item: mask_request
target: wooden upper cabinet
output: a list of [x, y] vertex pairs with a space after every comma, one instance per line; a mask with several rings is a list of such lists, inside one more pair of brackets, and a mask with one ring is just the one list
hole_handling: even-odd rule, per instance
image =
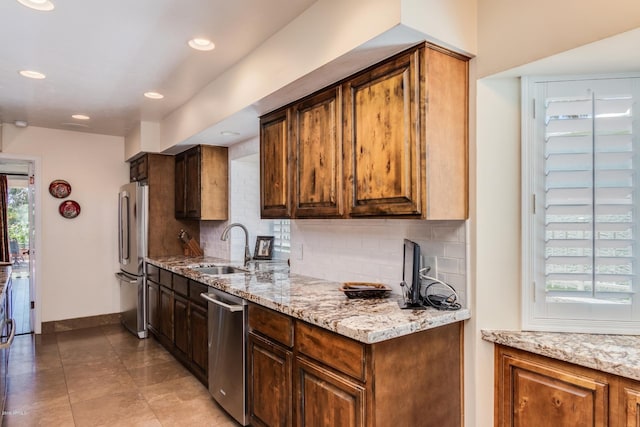
[[139, 181], [145, 181], [148, 177], [148, 154], [145, 153], [140, 156], [133, 159], [129, 161], [130, 165], [130, 182]]
[[262, 218], [291, 218], [291, 199], [289, 129], [289, 113], [287, 109], [277, 111], [261, 118], [260, 125], [260, 160], [261, 214]]
[[419, 170], [421, 153], [418, 134], [419, 100], [419, 50], [415, 50], [351, 79], [344, 84], [344, 136], [348, 207], [350, 216], [407, 215], [420, 215], [421, 210]]
[[294, 217], [339, 217], [343, 215], [342, 170], [341, 87], [337, 86], [292, 106], [292, 138], [294, 150], [293, 164], [294, 168]]
[[194, 147], [196, 149], [188, 150], [185, 155], [185, 162], [186, 184], [184, 193], [185, 200], [186, 218], [201, 218], [201, 203], [200, 201], [202, 192], [201, 183], [201, 147]]
[[424, 75], [421, 79], [422, 89], [421, 117], [424, 138], [425, 154], [421, 158], [424, 184], [423, 188], [425, 204], [423, 218], [436, 220], [445, 219], [466, 219], [468, 215], [468, 60], [435, 47], [427, 47], [424, 51]]
[[429, 219], [467, 219], [468, 212], [468, 58], [425, 43], [397, 55], [261, 119], [261, 158], [262, 218], [398, 217]]
[[185, 193], [187, 184], [186, 173], [186, 155], [182, 154], [175, 155], [175, 189], [174, 193], [175, 201], [175, 218], [187, 218], [186, 197]]
[[226, 220], [228, 216], [228, 148], [224, 147], [201, 145], [192, 148], [175, 156], [175, 217], [183, 219], [216, 220]]

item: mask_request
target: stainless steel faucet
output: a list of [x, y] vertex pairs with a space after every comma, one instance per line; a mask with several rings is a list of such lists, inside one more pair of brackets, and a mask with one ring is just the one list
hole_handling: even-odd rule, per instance
[[246, 227], [240, 223], [233, 223], [226, 226], [221, 236], [221, 240], [226, 241], [228, 237], [229, 230], [234, 227], [240, 227], [244, 231], [245, 235], [245, 246], [244, 263], [245, 267], [252, 258], [248, 243], [249, 239], [248, 235], [248, 231]]

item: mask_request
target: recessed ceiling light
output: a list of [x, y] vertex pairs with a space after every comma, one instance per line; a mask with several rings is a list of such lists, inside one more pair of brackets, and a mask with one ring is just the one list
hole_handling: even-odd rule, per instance
[[211, 41], [207, 39], [203, 38], [196, 38], [189, 40], [188, 45], [194, 49], [204, 51], [209, 51], [214, 49], [215, 48], [215, 44]]
[[71, 116], [72, 118], [80, 120], [89, 120], [90, 118], [89, 116], [81, 114], [75, 114]]
[[41, 11], [49, 11], [53, 10], [55, 6], [51, 1], [47, 0], [16, 0], [21, 4], [29, 8]]
[[161, 99], [165, 96], [157, 92], [146, 92], [145, 91], [144, 96], [151, 99]]
[[28, 126], [28, 123], [26, 121], [22, 120], [16, 120], [14, 123], [15, 126], [17, 127], [24, 128]]
[[224, 136], [237, 136], [241, 134], [239, 132], [231, 131], [221, 131], [220, 134]]
[[29, 70], [22, 70], [18, 73], [24, 77], [35, 79], [42, 79], [46, 78], [46, 75], [37, 71]]
[[89, 126], [87, 124], [81, 123], [66, 122], [61, 124], [64, 126], [73, 127], [75, 127], [88, 128]]

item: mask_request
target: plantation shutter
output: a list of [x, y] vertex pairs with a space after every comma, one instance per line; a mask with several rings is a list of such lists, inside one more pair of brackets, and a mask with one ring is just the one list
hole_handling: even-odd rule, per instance
[[289, 254], [291, 250], [291, 241], [290, 220], [275, 220], [271, 223], [273, 224], [274, 244], [274, 250], [281, 253], [285, 254]]
[[584, 320], [602, 319], [623, 322], [640, 321], [637, 299], [634, 294], [638, 291], [637, 277], [638, 257], [637, 241], [639, 199], [637, 173], [638, 132], [634, 127], [634, 105], [638, 97], [638, 78], [537, 82], [535, 92], [536, 96], [535, 141], [537, 153], [535, 181], [536, 212], [534, 222], [536, 250], [535, 312], [540, 318]]

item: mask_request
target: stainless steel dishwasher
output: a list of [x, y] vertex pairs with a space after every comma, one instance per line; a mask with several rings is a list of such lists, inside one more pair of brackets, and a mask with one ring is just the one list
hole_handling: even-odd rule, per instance
[[209, 287], [208, 293], [202, 293], [201, 297], [208, 301], [208, 335], [209, 357], [208, 372], [209, 391], [215, 400], [234, 418], [243, 426], [248, 425], [246, 370], [247, 307], [247, 303], [243, 299]]

